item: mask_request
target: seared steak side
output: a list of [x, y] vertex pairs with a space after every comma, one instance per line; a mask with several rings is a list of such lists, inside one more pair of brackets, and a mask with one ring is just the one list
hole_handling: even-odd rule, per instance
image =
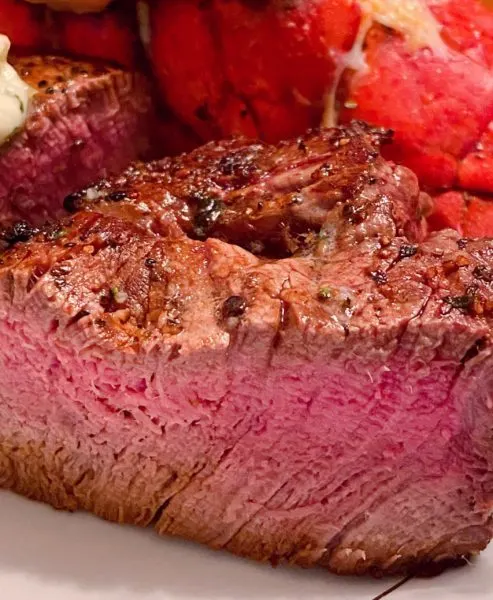
[[429, 197], [419, 192], [414, 175], [409, 171], [386, 163], [380, 156], [380, 146], [391, 141], [391, 135], [387, 130], [371, 129], [363, 123], [354, 123], [350, 128], [308, 132], [306, 136], [274, 146], [239, 138], [234, 140], [208, 144], [186, 155], [147, 164], [134, 164], [117, 177], [105, 180], [67, 197], [64, 204], [67, 211], [74, 212], [83, 208], [117, 212], [120, 216], [126, 211], [126, 218], [138, 222], [148, 230], [169, 236], [186, 234], [194, 239], [217, 238], [240, 245], [256, 254], [284, 257], [311, 248], [316, 240], [331, 208], [357, 195], [392, 195], [400, 233], [415, 238], [425, 236], [426, 224], [421, 218], [431, 207]]
[[12, 60], [12, 64], [24, 80], [36, 90], [31, 112], [24, 127], [0, 148], [0, 220], [24, 218], [39, 223], [48, 217], [61, 216], [62, 199], [71, 192], [87, 185], [92, 181], [120, 171], [148, 151], [152, 118], [152, 105], [149, 87], [143, 76], [105, 66], [48, 56], [44, 57], [25, 57]]
[[[83, 205], [72, 217], [17, 244], [13, 230], [2, 237], [14, 246], [3, 253], [0, 274], [0, 485], [64, 509], [86, 509], [113, 521], [155, 526], [160, 533], [180, 536], [260, 560], [324, 566], [339, 573], [411, 571], [421, 565], [475, 553], [484, 548], [492, 536], [493, 466], [492, 366], [493, 242], [460, 240], [454, 232], [442, 232], [422, 241], [421, 215], [424, 199], [411, 172], [382, 161], [377, 152], [383, 133], [356, 128], [320, 133], [276, 148], [212, 144], [186, 157], [128, 171], [122, 178], [104, 183], [69, 201]], [[197, 234], [198, 191], [214, 191], [220, 201], [213, 221]], [[272, 219], [256, 218], [254, 198], [264, 191]], [[250, 165], [241, 180], [224, 173], [220, 164]], [[264, 255], [260, 246], [270, 222], [277, 243]], [[288, 207], [287, 193], [300, 196]]]

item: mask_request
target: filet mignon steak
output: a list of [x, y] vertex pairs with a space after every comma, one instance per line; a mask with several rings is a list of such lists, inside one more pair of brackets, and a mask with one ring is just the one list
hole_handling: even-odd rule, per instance
[[25, 218], [38, 223], [49, 217], [61, 216], [62, 199], [68, 194], [102, 177], [120, 172], [131, 162], [143, 156], [149, 147], [152, 122], [152, 104], [150, 90], [144, 76], [104, 65], [87, 63], [54, 56], [13, 58], [11, 62], [22, 78], [36, 90], [31, 112], [23, 128], [0, 148], [0, 220]]
[[411, 172], [382, 160], [378, 151], [387, 134], [358, 126], [312, 134], [277, 147], [243, 141], [211, 144], [186, 156], [128, 170], [125, 174], [67, 200], [76, 214], [40, 232], [4, 232], [5, 243], [13, 245], [0, 256], [0, 485], [66, 510], [86, 509], [113, 521], [154, 526], [160, 533], [181, 536], [259, 560], [323, 566], [339, 573], [397, 573], [481, 551], [492, 537], [493, 465], [492, 369], [493, 241], [464, 241], [454, 232], [438, 232], [425, 239], [421, 215], [427, 204]]

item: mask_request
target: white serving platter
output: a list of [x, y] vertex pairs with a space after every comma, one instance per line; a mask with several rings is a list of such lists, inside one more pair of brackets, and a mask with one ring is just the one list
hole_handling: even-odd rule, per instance
[[[0, 493], [0, 600], [296, 600], [373, 600], [392, 586], [396, 581], [378, 581], [359, 578], [338, 578], [323, 571], [282, 568], [274, 569], [178, 540], [160, 538], [152, 532], [107, 523], [89, 515], [63, 513], [5, 492]], [[432, 580], [412, 580], [384, 597], [394, 600], [444, 600], [455, 599], [480, 600], [493, 599], [493, 548], [469, 567], [448, 573]]]

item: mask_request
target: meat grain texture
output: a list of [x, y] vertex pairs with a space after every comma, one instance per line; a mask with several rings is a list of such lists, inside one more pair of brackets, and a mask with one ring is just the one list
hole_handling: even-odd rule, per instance
[[493, 242], [461, 240], [456, 232], [444, 231], [427, 237], [422, 218], [428, 203], [411, 171], [385, 162], [378, 153], [387, 133], [358, 126], [316, 133], [275, 147], [243, 141], [210, 144], [185, 157], [129, 168], [125, 174], [66, 199], [73, 216], [21, 242], [13, 230], [2, 235], [9, 247], [0, 258], [0, 485], [65, 510], [85, 509], [116, 522], [154, 526], [159, 533], [179, 536], [262, 561], [325, 567], [339, 573], [394, 573], [482, 551], [492, 536], [493, 465], [491, 316], [493, 308]]
[[24, 126], [0, 150], [0, 220], [23, 218], [38, 223], [63, 214], [62, 201], [66, 195], [102, 177], [117, 173], [149, 151], [153, 112], [150, 89], [143, 76], [107, 66], [81, 62], [59, 57], [26, 57], [14, 59], [12, 63], [20, 75], [35, 91], [32, 109]]

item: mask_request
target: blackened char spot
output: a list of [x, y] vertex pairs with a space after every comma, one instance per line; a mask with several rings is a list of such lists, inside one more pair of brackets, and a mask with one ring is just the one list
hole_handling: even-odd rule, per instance
[[475, 342], [469, 349], [465, 354], [461, 361], [462, 364], [466, 364], [469, 361], [477, 356], [482, 351], [486, 348], [487, 340], [484, 336]]
[[197, 204], [197, 208], [194, 219], [193, 226], [195, 235], [200, 239], [205, 239], [215, 223], [219, 218], [221, 214], [221, 204], [218, 199], [211, 197], [201, 195], [195, 198]]
[[67, 234], [67, 230], [60, 224], [52, 223], [44, 228], [44, 232], [46, 240], [50, 241], [54, 241], [59, 239], [63, 237]]
[[31, 226], [26, 221], [20, 221], [9, 227], [8, 227], [0, 231], [0, 239], [9, 246], [13, 245], [19, 242], [26, 242], [39, 232], [39, 229]]
[[123, 200], [127, 197], [127, 193], [124, 191], [115, 191], [107, 195], [107, 200], [114, 202], [118, 202]]
[[226, 155], [221, 158], [218, 164], [218, 169], [223, 175], [235, 177], [235, 184], [239, 185], [246, 184], [252, 177], [257, 169], [257, 167], [253, 161], [251, 155], [246, 155], [242, 152], [238, 152]]
[[321, 177], [326, 177], [330, 175], [333, 170], [333, 166], [329, 163], [324, 163], [320, 168], [318, 172]]
[[243, 315], [246, 309], [247, 305], [245, 298], [236, 295], [230, 297], [225, 301], [223, 305], [222, 312], [224, 318], [237, 317]]
[[488, 283], [493, 281], [493, 270], [490, 268], [483, 265], [481, 265], [476, 267], [473, 271], [473, 276], [477, 279], [479, 279]]
[[345, 204], [342, 213], [344, 218], [352, 224], [359, 224], [363, 222], [365, 218], [365, 215], [362, 208], [356, 208], [350, 204]]
[[453, 309], [459, 310], [465, 313], [469, 312], [473, 307], [477, 291], [477, 286], [470, 286], [463, 295], [453, 296], [447, 296], [443, 298], [444, 305], [441, 310], [442, 314], [446, 315], [450, 313]]
[[417, 246], [413, 245], [405, 244], [407, 245], [402, 245], [399, 249], [398, 260], [401, 260], [415, 256], [418, 250]]
[[462, 295], [460, 296], [453, 296], [455, 297], [449, 296], [443, 298], [443, 302], [449, 306], [444, 309], [444, 311], [454, 309], [465, 311], [469, 309], [472, 303], [472, 298], [467, 295]]
[[234, 170], [234, 157], [230, 155], [229, 155], [222, 157], [219, 162], [218, 167], [222, 174], [229, 176], [233, 174]]
[[378, 285], [383, 285], [387, 284], [388, 280], [387, 273], [381, 270], [377, 270], [370, 273], [371, 276], [374, 282]]

